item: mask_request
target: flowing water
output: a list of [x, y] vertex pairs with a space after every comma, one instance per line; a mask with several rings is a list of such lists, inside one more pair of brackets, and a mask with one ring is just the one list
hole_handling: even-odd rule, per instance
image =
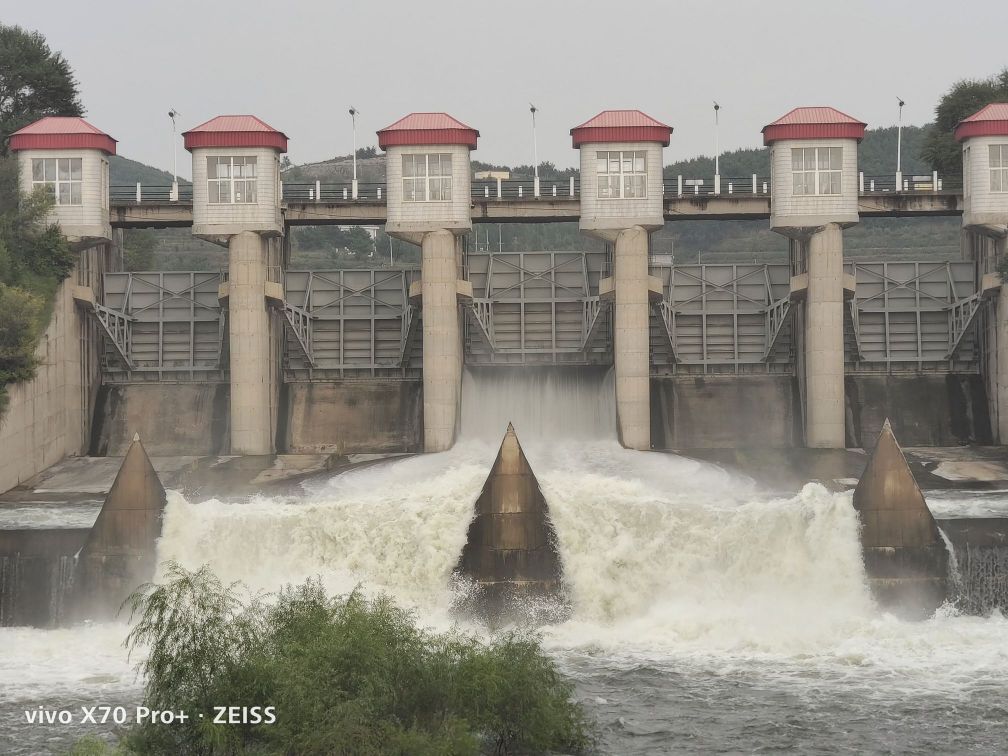
[[[1008, 744], [1008, 622], [1001, 616], [958, 616], [950, 609], [925, 622], [903, 622], [876, 610], [865, 587], [851, 498], [810, 483], [795, 496], [779, 497], [760, 491], [752, 481], [683, 457], [625, 451], [612, 439], [613, 414], [610, 377], [466, 375], [462, 439], [451, 452], [399, 460], [314, 483], [301, 497], [191, 503], [171, 493], [158, 555], [194, 568], [208, 561], [224, 580], [241, 579], [254, 588], [271, 589], [317, 575], [334, 591], [388, 592], [435, 629], [452, 624], [448, 578], [462, 548], [472, 510], [508, 420], [512, 420], [550, 506], [574, 606], [570, 620], [542, 630], [544, 645], [576, 683], [577, 695], [599, 721], [603, 753], [759, 752], [834, 753], [996, 753]], [[52, 631], [0, 630], [0, 751], [34, 753], [52, 746], [66, 731], [24, 726], [22, 710], [40, 702], [136, 702], [140, 689], [121, 647], [123, 627], [115, 624]]]

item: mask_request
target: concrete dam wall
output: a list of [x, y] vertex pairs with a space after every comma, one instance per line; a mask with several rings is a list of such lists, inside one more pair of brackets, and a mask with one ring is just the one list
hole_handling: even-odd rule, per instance
[[893, 431], [905, 446], [957, 446], [967, 444], [990, 444], [994, 442], [990, 421], [986, 388], [979, 374], [909, 375], [878, 375], [854, 374], [845, 378], [846, 434], [848, 447], [870, 447], [888, 417], [892, 425]]
[[58, 287], [50, 321], [37, 346], [38, 369], [33, 379], [7, 386], [9, 403], [0, 420], [0, 492], [6, 491], [66, 457], [84, 453], [87, 449], [94, 394], [100, 381], [98, 350], [100, 341], [94, 325], [75, 304], [74, 292], [77, 287], [99, 288], [102, 274], [111, 261], [111, 245], [103, 244], [80, 251], [78, 262], [68, 278]]
[[[653, 449], [794, 448], [804, 446], [798, 381], [791, 375], [684, 375], [651, 377], [651, 427]], [[376, 453], [421, 451], [423, 444], [423, 390], [421, 380], [374, 379], [284, 383], [280, 388], [275, 449], [283, 453]], [[907, 446], [957, 446], [968, 443], [992, 444], [985, 385], [979, 375], [848, 375], [846, 379], [846, 435], [848, 448], [869, 447], [887, 417]], [[96, 456], [124, 454], [134, 432], [139, 432], [153, 456], [229, 454], [229, 384], [146, 383], [105, 385], [98, 390], [89, 453]], [[608, 369], [594, 366], [469, 368], [471, 374], [506, 376], [518, 371], [536, 375], [581, 375], [595, 387]]]

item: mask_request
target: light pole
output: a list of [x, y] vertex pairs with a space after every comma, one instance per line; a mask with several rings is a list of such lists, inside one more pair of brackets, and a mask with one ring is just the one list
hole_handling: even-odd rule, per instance
[[170, 201], [178, 201], [179, 195], [177, 161], [177, 134], [176, 117], [181, 114], [173, 108], [169, 110], [168, 115], [172, 123], [172, 144], [173, 166], [173, 180], [170, 197]]
[[531, 124], [532, 130], [533, 152], [534, 182], [534, 197], [539, 198], [540, 194], [540, 180], [538, 168], [537, 148], [536, 127], [536, 115], [537, 109], [535, 105], [530, 103]]
[[714, 181], [714, 191], [715, 195], [720, 195], [720, 181], [719, 158], [719, 136], [718, 132], [719, 118], [719, 112], [720, 106], [715, 100], [713, 104], [714, 116], [715, 170]]
[[902, 110], [905, 104], [903, 99], [897, 96], [898, 102], [898, 110], [899, 114], [898, 119], [897, 157], [896, 178], [896, 191], [902, 191], [902, 187], [903, 183], [902, 179], [901, 160], [901, 142], [902, 120]]
[[353, 152], [352, 159], [353, 171], [351, 192], [353, 200], [358, 198], [357, 158], [356, 116], [359, 111], [352, 105], [348, 111], [352, 121], [353, 139]]

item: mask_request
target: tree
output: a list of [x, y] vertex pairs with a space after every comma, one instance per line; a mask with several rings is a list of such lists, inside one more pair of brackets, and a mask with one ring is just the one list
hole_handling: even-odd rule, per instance
[[1008, 101], [1008, 67], [999, 74], [986, 79], [958, 81], [942, 98], [935, 109], [935, 123], [929, 128], [922, 150], [924, 159], [943, 176], [962, 178], [961, 146], [955, 141], [953, 133], [958, 123], [990, 103]]
[[124, 232], [124, 269], [131, 271], [142, 271], [151, 270], [154, 264], [155, 254], [158, 244], [157, 234], [151, 229], [137, 229]]
[[79, 99], [78, 84], [68, 63], [61, 53], [52, 51], [40, 33], [25, 30], [20, 27], [0, 24], [0, 154], [6, 154], [8, 137], [15, 131], [45, 116], [79, 116], [83, 114], [83, 108]]

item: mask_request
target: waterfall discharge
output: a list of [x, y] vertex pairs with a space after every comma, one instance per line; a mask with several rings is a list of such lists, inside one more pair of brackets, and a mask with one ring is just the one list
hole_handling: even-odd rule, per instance
[[614, 439], [616, 426], [615, 394], [613, 371], [608, 368], [577, 367], [487, 368], [466, 368], [463, 376], [461, 440], [499, 441], [508, 425], [512, 423], [522, 443], [598, 439]]
[[356, 587], [389, 593], [437, 626], [451, 621], [449, 577], [464, 543], [473, 504], [488, 473], [503, 429], [513, 420], [549, 504], [573, 601], [571, 621], [546, 631], [559, 643], [708, 648], [749, 647], [783, 651], [791, 646], [805, 648], [841, 635], [850, 624], [873, 614], [861, 566], [856, 517], [848, 495], [836, 495], [811, 484], [794, 499], [761, 499], [751, 482], [709, 465], [672, 455], [629, 452], [615, 442], [611, 377], [604, 372], [569, 369], [533, 371], [468, 371], [464, 381], [462, 439], [451, 452], [417, 457], [337, 476], [295, 499], [257, 498], [241, 503], [206, 502], [192, 505], [176, 494], [169, 502], [159, 556], [194, 568], [208, 561], [224, 580], [241, 580], [256, 588], [270, 589], [317, 575], [333, 590], [344, 592]]

